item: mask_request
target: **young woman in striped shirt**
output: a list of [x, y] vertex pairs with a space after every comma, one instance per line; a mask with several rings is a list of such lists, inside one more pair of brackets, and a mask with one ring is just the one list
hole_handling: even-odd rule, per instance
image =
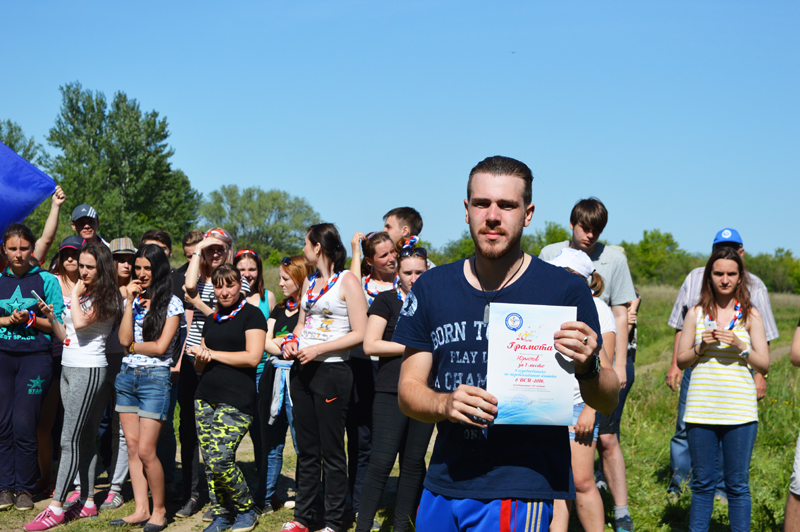
[[722, 248], [712, 254], [705, 268], [700, 303], [687, 312], [685, 324], [696, 324], [695, 334], [686, 334], [686, 326], [680, 340], [677, 361], [679, 368], [694, 367], [687, 397], [685, 416], [693, 471], [690, 531], [707, 530], [711, 519], [718, 468], [718, 454], [715, 450], [722, 444], [725, 482], [731, 531], [750, 531], [751, 505], [749, 483], [750, 460], [756, 436], [758, 423], [756, 389], [752, 374], [754, 370], [766, 375], [769, 368], [769, 351], [761, 314], [751, 305], [742, 258], [732, 248]]

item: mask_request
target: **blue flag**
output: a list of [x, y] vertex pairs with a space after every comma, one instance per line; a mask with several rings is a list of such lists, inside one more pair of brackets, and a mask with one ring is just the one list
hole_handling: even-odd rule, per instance
[[9, 225], [22, 221], [45, 199], [54, 193], [56, 184], [53, 179], [4, 144], [0, 141], [0, 239]]

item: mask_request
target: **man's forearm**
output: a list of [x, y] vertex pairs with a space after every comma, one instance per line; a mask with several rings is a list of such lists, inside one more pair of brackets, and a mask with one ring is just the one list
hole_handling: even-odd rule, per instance
[[590, 380], [579, 380], [581, 395], [587, 405], [603, 414], [607, 415], [613, 412], [618, 403], [620, 386], [616, 373], [612, 370], [607, 368], [601, 368], [598, 377]]
[[675, 333], [674, 341], [672, 358], [671, 363], [672, 366], [677, 366], [678, 347], [681, 335], [681, 331], [679, 328]]
[[400, 380], [398, 397], [399, 405], [402, 412], [406, 415], [421, 422], [430, 423], [436, 423], [446, 419], [445, 412], [446, 399], [448, 394], [436, 392], [426, 385], [411, 379]]
[[627, 326], [628, 322], [627, 313], [615, 316], [616, 327], [619, 332], [616, 336], [614, 359], [612, 363], [617, 370], [624, 370], [627, 363], [627, 334], [622, 333], [627, 330]]

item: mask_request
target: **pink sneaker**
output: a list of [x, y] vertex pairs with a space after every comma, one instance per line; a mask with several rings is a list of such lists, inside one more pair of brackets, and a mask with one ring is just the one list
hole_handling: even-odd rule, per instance
[[281, 532], [309, 532], [309, 528], [306, 527], [295, 521], [291, 521], [293, 522], [288, 522], [284, 523]]
[[65, 517], [66, 513], [64, 512], [60, 515], [56, 515], [48, 505], [45, 510], [38, 514], [34, 520], [24, 526], [24, 530], [31, 532], [48, 530], [60, 524], [62, 524], [66, 521]]
[[86, 507], [83, 501], [73, 504], [64, 514], [65, 522], [69, 522], [77, 519], [86, 518], [96, 518], [98, 514], [96, 505], [90, 508]]
[[71, 492], [63, 503], [63, 509], [66, 510], [70, 508], [73, 505], [80, 500], [80, 491], [76, 490]]

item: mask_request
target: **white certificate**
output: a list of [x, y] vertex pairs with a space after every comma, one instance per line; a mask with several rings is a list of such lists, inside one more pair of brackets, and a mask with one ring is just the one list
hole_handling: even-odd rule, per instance
[[577, 307], [491, 303], [489, 311], [488, 342], [487, 391], [498, 398], [498, 411], [494, 424], [572, 426], [573, 409], [574, 366], [572, 361], [554, 349], [554, 334], [565, 322], [576, 321]]

